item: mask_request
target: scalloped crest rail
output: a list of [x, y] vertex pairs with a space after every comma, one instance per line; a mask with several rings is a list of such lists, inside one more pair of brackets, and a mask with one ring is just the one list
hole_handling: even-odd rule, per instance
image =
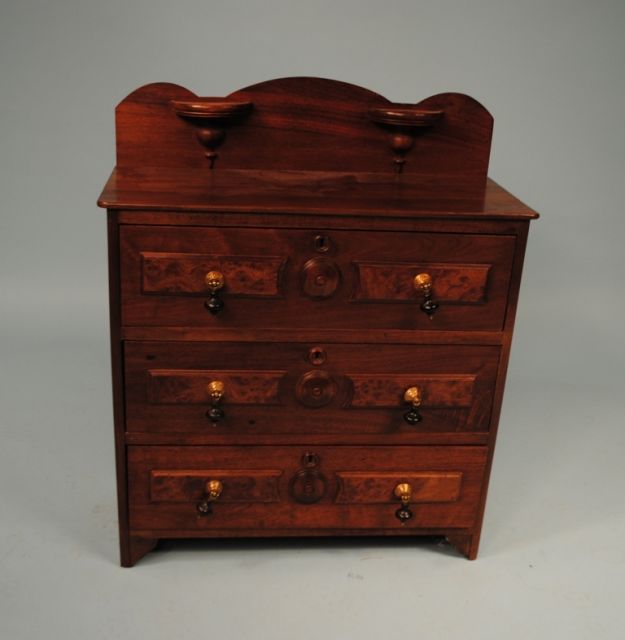
[[[395, 172], [394, 147], [404, 148], [398, 138], [412, 138], [412, 147], [403, 151], [406, 160], [403, 170], [407, 173], [463, 176], [484, 184], [488, 165], [493, 118], [477, 101], [465, 95], [450, 93], [433, 96], [413, 105], [396, 104], [373, 92], [345, 83], [313, 78], [289, 78], [261, 83], [235, 92], [224, 98], [202, 98], [179, 86], [163, 83], [148, 85], [130, 94], [117, 108], [118, 168], [150, 166], [206, 170], [207, 163], [195, 139], [198, 130], [221, 130], [224, 136], [216, 168], [273, 170]], [[165, 144], [169, 153], [162, 153]]]
[[504, 386], [529, 221], [538, 215], [487, 177], [493, 120], [484, 107], [468, 96], [446, 92], [413, 104], [397, 103], [352, 84], [317, 78], [286, 78], [256, 84], [223, 97], [201, 97], [175, 84], [146, 85], [125, 98], [116, 109], [117, 164], [98, 202], [108, 210], [111, 333], [121, 564], [130, 567], [162, 538], [373, 535], [380, 536], [442, 536], [469, 558], [476, 558]]

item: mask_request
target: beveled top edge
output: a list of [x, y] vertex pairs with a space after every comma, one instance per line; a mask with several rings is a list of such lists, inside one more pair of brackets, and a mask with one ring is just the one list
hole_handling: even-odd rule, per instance
[[[213, 191], [209, 181], [198, 181], [187, 185], [183, 193], [179, 188], [180, 184], [170, 174], [167, 179], [145, 173], [127, 174], [116, 169], [111, 175], [98, 201], [98, 206], [109, 209], [194, 212], [304, 215], [366, 217], [481, 219], [536, 219], [539, 214], [490, 179], [480, 194], [472, 191], [466, 195], [461, 192], [445, 191], [444, 186], [423, 184], [423, 191], [406, 192], [406, 184], [382, 180], [379, 174], [345, 174], [326, 172], [266, 172], [231, 170], [220, 173], [219, 180], [225, 180], [225, 190], [218, 183]], [[331, 190], [334, 184], [341, 186], [348, 183], [352, 190]], [[301, 180], [310, 180], [309, 187]]]

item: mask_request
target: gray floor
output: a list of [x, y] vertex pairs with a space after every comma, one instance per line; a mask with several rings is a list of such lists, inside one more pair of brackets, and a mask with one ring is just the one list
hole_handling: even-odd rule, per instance
[[[436, 544], [366, 540], [169, 543], [130, 570], [118, 568], [109, 379], [104, 306], [84, 300], [81, 322], [73, 326], [50, 300], [38, 300], [24, 319], [49, 304], [50, 333], [33, 341], [34, 329], [10, 316], [2, 340], [0, 491], [2, 518], [0, 526], [0, 638], [10, 640], [38, 638], [216, 638], [401, 638], [417, 636], [431, 638], [619, 638], [625, 625], [622, 603], [625, 587], [624, 443], [622, 389], [557, 383], [539, 374], [528, 380], [515, 373], [523, 353], [512, 363], [479, 559], [473, 563]], [[520, 329], [517, 348], [522, 353], [531, 338]]]

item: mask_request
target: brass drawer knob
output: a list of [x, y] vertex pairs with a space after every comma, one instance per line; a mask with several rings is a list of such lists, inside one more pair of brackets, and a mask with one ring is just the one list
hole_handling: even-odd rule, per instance
[[197, 511], [202, 516], [208, 515], [212, 513], [212, 506], [214, 502], [218, 500], [223, 490], [223, 486], [222, 482], [216, 479], [211, 479], [206, 484], [204, 496], [197, 505]]
[[394, 495], [401, 500], [402, 504], [406, 505], [410, 502], [412, 490], [411, 484], [407, 483], [401, 483], [397, 484], [394, 490]]
[[205, 277], [205, 283], [207, 287], [210, 292], [214, 293], [223, 288], [225, 280], [223, 275], [220, 271], [212, 270], [207, 273]]
[[220, 496], [223, 490], [223, 484], [218, 480], [214, 479], [207, 482], [206, 489], [208, 497], [211, 501], [216, 501]]
[[413, 280], [413, 285], [416, 291], [422, 295], [422, 300], [420, 308], [430, 319], [433, 319], [434, 314], [439, 305], [432, 298], [433, 280], [431, 275], [427, 273], [420, 273], [415, 276]]
[[422, 398], [421, 397], [421, 392], [418, 386], [412, 386], [407, 389], [404, 393], [404, 400], [408, 403], [414, 406], [420, 406]]
[[398, 483], [394, 490], [394, 494], [401, 502], [401, 507], [396, 510], [395, 514], [402, 524], [403, 524], [412, 518], [412, 512], [409, 507], [412, 491], [412, 486], [408, 483]]
[[212, 315], [216, 315], [222, 310], [224, 305], [223, 300], [218, 296], [219, 291], [223, 289], [225, 283], [225, 279], [222, 272], [215, 270], [210, 270], [205, 276], [205, 283], [209, 293], [209, 297], [205, 303], [205, 307]]
[[215, 380], [210, 382], [207, 386], [207, 392], [213, 402], [219, 402], [223, 399], [225, 392], [225, 384], [219, 380]]
[[224, 418], [225, 414], [222, 408], [219, 406], [223, 399], [225, 394], [225, 384], [219, 380], [213, 380], [207, 385], [206, 390], [210, 400], [211, 408], [207, 411], [206, 416], [213, 424], [215, 424]]
[[411, 405], [411, 408], [403, 415], [404, 419], [408, 424], [413, 425], [421, 422], [423, 418], [418, 409], [420, 407], [422, 400], [422, 396], [420, 388], [416, 386], [412, 386], [405, 390], [403, 398], [405, 402]]

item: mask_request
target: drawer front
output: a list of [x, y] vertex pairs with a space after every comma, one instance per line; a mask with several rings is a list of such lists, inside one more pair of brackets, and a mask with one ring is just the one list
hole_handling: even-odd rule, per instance
[[188, 531], [246, 528], [251, 530], [343, 528], [347, 529], [470, 528], [475, 522], [487, 456], [486, 447], [316, 447], [309, 449], [298, 447], [156, 447], [130, 446], [128, 452], [130, 483], [130, 527], [136, 530], [166, 529]]
[[[513, 236], [428, 233], [366, 232], [250, 229], [140, 226], [121, 227], [122, 293], [122, 320], [125, 325], [250, 328], [488, 330], [502, 329], [515, 241]], [[431, 279], [430, 299], [438, 305], [432, 316], [421, 307], [427, 298], [422, 288], [415, 288], [414, 277], [425, 272]], [[218, 272], [223, 276], [216, 298], [224, 305], [215, 315], [206, 308], [211, 298], [209, 272]]]
[[[126, 419], [128, 432], [193, 434], [223, 442], [224, 438], [273, 434], [375, 435], [396, 438], [396, 442], [410, 442], [411, 435], [427, 433], [486, 432], [489, 426], [493, 390], [499, 358], [499, 348], [486, 346], [309, 344], [289, 343], [125, 342]], [[216, 399], [212, 394], [214, 383], [221, 383], [222, 397]], [[416, 388], [417, 397], [411, 401], [405, 397], [406, 390]]]

